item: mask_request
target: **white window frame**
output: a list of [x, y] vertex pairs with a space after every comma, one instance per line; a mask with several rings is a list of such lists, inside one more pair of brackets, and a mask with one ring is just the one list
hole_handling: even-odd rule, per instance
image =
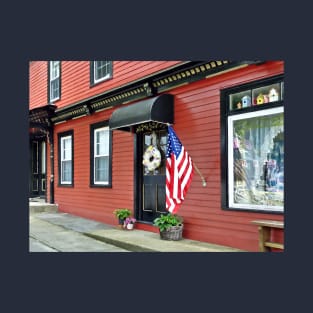
[[[50, 68], [49, 86], [50, 94], [50, 101], [54, 101], [60, 99], [60, 61], [51, 61], [49, 62]], [[57, 97], [53, 97], [53, 87], [52, 89], [53, 82], [57, 81], [58, 80], [59, 82], [58, 91], [58, 95]], [[55, 65], [57, 65], [57, 70], [55, 70]]]
[[[110, 142], [110, 130], [108, 126], [103, 127], [94, 129], [94, 143], [93, 152], [94, 150], [93, 157], [93, 183], [96, 185], [109, 185], [110, 176], [108, 179], [109, 180], [103, 181], [96, 180], [96, 158], [104, 157], [108, 157], [108, 172], [109, 174], [110, 160], [110, 148], [109, 148], [111, 143]], [[97, 133], [104, 131], [105, 131], [106, 135], [108, 138], [107, 142], [109, 147], [108, 147], [107, 151], [109, 152], [106, 154], [97, 154], [97, 150], [96, 148], [98, 143], [97, 142]]]
[[[285, 207], [281, 206], [260, 205], [252, 204], [234, 203], [234, 167], [233, 140], [228, 140], [228, 193], [229, 197], [228, 200], [228, 204], [230, 208], [234, 208], [251, 210], [262, 211], [283, 212]], [[228, 116], [228, 123], [227, 127], [228, 129], [228, 138], [234, 138], [233, 129], [233, 122], [238, 120], [258, 117], [261, 116], [266, 116], [285, 112], [283, 107], [276, 107], [278, 108], [273, 108], [252, 112], [239, 114]]]
[[[68, 135], [70, 136], [65, 136], [60, 138], [61, 141], [60, 146], [60, 161], [61, 167], [60, 176], [60, 180], [61, 184], [72, 184], [72, 176], [71, 174], [71, 179], [68, 181], [64, 181], [63, 178], [63, 172], [64, 168], [63, 166], [63, 162], [71, 161], [72, 171], [73, 171], [72, 152], [73, 147], [72, 142], [72, 135]], [[67, 140], [70, 139], [70, 141], [71, 145], [69, 149], [70, 149], [69, 158], [64, 158], [65, 152], [64, 154], [65, 147], [64, 149], [64, 144], [65, 140]]]
[[100, 62], [106, 62], [102, 67], [106, 66], [110, 69], [111, 65], [111, 61], [93, 61], [93, 79], [94, 83], [97, 83], [108, 79], [111, 78], [112, 74], [110, 70], [109, 70], [106, 75], [99, 78], [96, 77], [98, 65], [97, 63]]

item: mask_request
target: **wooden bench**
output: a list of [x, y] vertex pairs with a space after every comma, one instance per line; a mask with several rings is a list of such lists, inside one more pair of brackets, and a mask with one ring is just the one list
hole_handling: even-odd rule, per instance
[[255, 220], [251, 223], [258, 225], [259, 235], [259, 251], [262, 252], [271, 251], [271, 248], [282, 249], [283, 251], [284, 247], [284, 244], [271, 241], [271, 230], [274, 228], [280, 229], [284, 229], [284, 222], [282, 221], [266, 220]]

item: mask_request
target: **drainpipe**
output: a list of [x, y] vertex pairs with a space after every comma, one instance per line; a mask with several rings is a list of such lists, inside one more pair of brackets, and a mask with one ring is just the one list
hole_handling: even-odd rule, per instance
[[50, 151], [50, 203], [53, 204], [54, 202], [54, 150], [53, 129], [51, 126], [49, 133]]

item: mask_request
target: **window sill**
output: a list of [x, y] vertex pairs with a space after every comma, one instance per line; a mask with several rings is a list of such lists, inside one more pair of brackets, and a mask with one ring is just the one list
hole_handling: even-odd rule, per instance
[[254, 209], [240, 208], [236, 208], [222, 207], [222, 210], [229, 211], [238, 211], [243, 212], [256, 213], [273, 214], [277, 215], [278, 214], [282, 215], [284, 214], [284, 210], [277, 211], [261, 209]]
[[106, 81], [108, 81], [112, 79], [113, 77], [114, 76], [110, 76], [106, 78], [104, 78], [102, 79], [97, 81], [93, 81], [90, 85], [90, 87], [93, 87], [102, 83]]
[[59, 98], [51, 99], [49, 99], [49, 102], [52, 103], [56, 102], [61, 100], [60, 96]]
[[58, 183], [58, 187], [64, 187], [69, 188], [74, 187], [74, 184], [64, 184]]
[[111, 183], [109, 184], [90, 184], [89, 187], [92, 188], [112, 188], [112, 184]]

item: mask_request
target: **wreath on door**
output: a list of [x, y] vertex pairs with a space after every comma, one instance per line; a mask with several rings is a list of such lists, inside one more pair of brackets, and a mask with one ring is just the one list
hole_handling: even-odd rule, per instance
[[150, 145], [145, 151], [143, 155], [143, 160], [142, 164], [149, 170], [147, 171], [153, 171], [159, 167], [161, 163], [161, 154], [157, 147], [156, 146]]

